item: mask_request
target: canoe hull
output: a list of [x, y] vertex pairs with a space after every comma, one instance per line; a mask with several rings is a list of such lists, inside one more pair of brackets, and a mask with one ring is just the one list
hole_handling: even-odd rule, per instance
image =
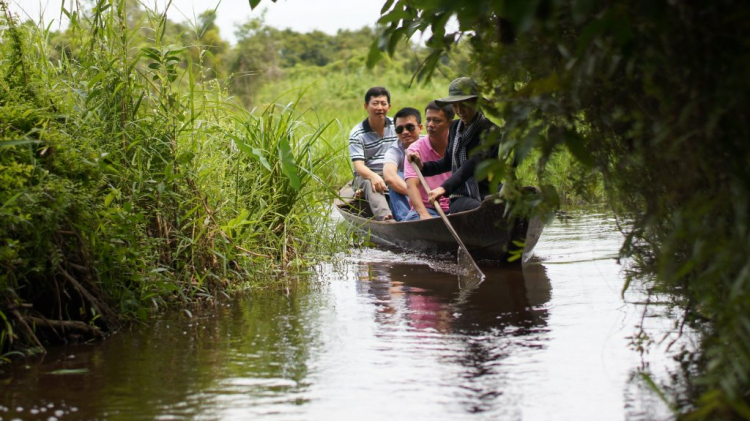
[[[505, 206], [490, 199], [484, 201], [480, 207], [470, 211], [448, 215], [449, 220], [475, 260], [489, 260], [506, 263], [511, 251], [518, 252], [520, 247], [513, 244], [513, 240], [524, 242], [522, 262], [530, 257], [543, 229], [542, 221], [535, 217], [530, 220], [517, 218], [510, 220], [504, 216]], [[458, 248], [457, 243], [443, 222], [441, 218], [393, 223], [372, 220], [366, 201], [355, 199], [351, 188], [347, 186], [340, 191], [341, 200], [336, 201], [335, 206], [339, 213], [351, 226], [370, 236], [370, 241], [383, 246], [394, 246], [404, 249], [427, 254], [455, 254]]]

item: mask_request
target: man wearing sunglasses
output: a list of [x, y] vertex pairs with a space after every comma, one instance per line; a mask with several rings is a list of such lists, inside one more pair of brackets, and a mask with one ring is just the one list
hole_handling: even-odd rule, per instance
[[385, 154], [388, 149], [397, 139], [393, 123], [387, 114], [390, 108], [390, 94], [385, 87], [374, 87], [369, 89], [365, 95], [364, 107], [367, 112], [368, 117], [352, 129], [349, 139], [349, 148], [350, 158], [353, 164], [355, 173], [354, 186], [355, 190], [361, 190], [370, 207], [375, 220], [382, 221], [392, 220], [393, 216], [386, 199], [385, 195], [387, 188], [382, 175]]
[[419, 138], [422, 128], [420, 112], [416, 108], [407, 107], [400, 110], [394, 115], [395, 131], [399, 140], [393, 143], [387, 151], [385, 157], [385, 161], [383, 169], [384, 179], [389, 188], [389, 195], [391, 210], [396, 221], [402, 221], [410, 211], [411, 206], [408, 199], [407, 186], [404, 179], [404, 171], [405, 151]]

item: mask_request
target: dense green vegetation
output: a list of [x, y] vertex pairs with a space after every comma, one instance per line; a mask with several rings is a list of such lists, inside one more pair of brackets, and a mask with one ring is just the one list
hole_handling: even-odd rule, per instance
[[309, 125], [294, 97], [289, 105], [266, 104], [250, 113], [237, 103], [205, 66], [211, 46], [177, 44], [178, 38], [197, 39], [189, 34], [169, 35], [163, 16], [129, 7], [131, 3], [101, 1], [87, 14], [74, 13], [70, 28], [62, 35], [13, 21], [0, 0], [0, 179], [0, 356], [10, 350], [37, 349], [72, 336], [92, 337], [118, 327], [123, 320], [147, 317], [150, 311], [176, 301], [189, 302], [224, 291], [260, 285], [306, 268], [314, 255], [332, 250], [341, 239], [327, 230], [326, 186], [335, 185], [336, 159], [342, 151], [324, 135], [328, 123]]
[[[681, 356], [693, 397], [675, 396], [672, 403], [686, 419], [750, 419], [750, 234], [748, 230], [750, 196], [749, 87], [750, 56], [747, 48], [748, 6], [742, 1], [696, 2], [641, 1], [595, 2], [586, 0], [508, 1], [387, 0], [383, 8], [383, 33], [374, 42], [371, 65], [382, 50], [391, 53], [393, 48], [416, 31], [430, 28], [434, 35], [427, 43], [431, 51], [417, 75], [428, 79], [438, 62], [461, 40], [472, 45], [472, 70], [490, 95], [488, 107], [505, 121], [505, 131], [517, 158], [537, 161], [540, 178], [545, 181], [553, 153], [565, 147], [577, 158], [576, 185], [589, 186], [592, 174], [602, 174], [610, 206], [630, 222], [620, 254], [633, 260], [629, 282], [642, 282], [655, 295], [666, 293], [684, 316], [675, 331], [682, 331], [685, 323], [702, 333], [700, 352], [685, 351]], [[559, 203], [556, 183], [543, 183], [545, 202], [538, 207], [549, 208]], [[509, 175], [501, 160], [487, 163], [488, 173]], [[446, 21], [456, 19], [458, 31], [446, 32]], [[516, 200], [519, 209], [529, 205]]]

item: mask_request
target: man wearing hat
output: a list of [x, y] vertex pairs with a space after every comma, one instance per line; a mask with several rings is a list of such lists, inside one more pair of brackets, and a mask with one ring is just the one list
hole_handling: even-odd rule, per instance
[[451, 105], [459, 119], [452, 123], [449, 133], [449, 142], [445, 155], [438, 161], [422, 162], [418, 153], [409, 153], [407, 158], [419, 166], [424, 176], [431, 176], [452, 171], [452, 175], [430, 193], [428, 199], [431, 203], [446, 194], [450, 199], [449, 209], [451, 214], [479, 207], [483, 198], [491, 193], [488, 180], [477, 181], [474, 175], [477, 165], [483, 160], [498, 156], [499, 143], [491, 146], [488, 150], [472, 154], [472, 151], [486, 139], [490, 133], [498, 131], [498, 126], [484, 116], [478, 107], [479, 96], [477, 83], [472, 78], [462, 77], [452, 81], [449, 87], [449, 96], [434, 101], [439, 106]]

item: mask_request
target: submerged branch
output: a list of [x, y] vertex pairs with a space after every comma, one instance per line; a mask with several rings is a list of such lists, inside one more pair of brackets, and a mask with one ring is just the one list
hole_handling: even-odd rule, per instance
[[44, 318], [32, 316], [26, 316], [25, 320], [38, 326], [41, 325], [45, 325], [54, 330], [59, 329], [63, 331], [70, 330], [77, 331], [89, 334], [97, 338], [103, 337], [103, 334], [99, 328], [95, 326], [92, 326], [80, 321], [52, 320]]
[[42, 351], [42, 352], [46, 353], [46, 350], [39, 340], [34, 331], [28, 324], [24, 317], [16, 309], [12, 309], [11, 313], [16, 319], [19, 323], [26, 334], [26, 337], [36, 344]]
[[95, 311], [103, 317], [108, 326], [116, 325], [116, 318], [105, 304], [101, 304], [98, 299], [91, 294], [82, 284], [58, 264], [57, 269], [59, 272], [67, 280], [79, 291], [89, 303]]

